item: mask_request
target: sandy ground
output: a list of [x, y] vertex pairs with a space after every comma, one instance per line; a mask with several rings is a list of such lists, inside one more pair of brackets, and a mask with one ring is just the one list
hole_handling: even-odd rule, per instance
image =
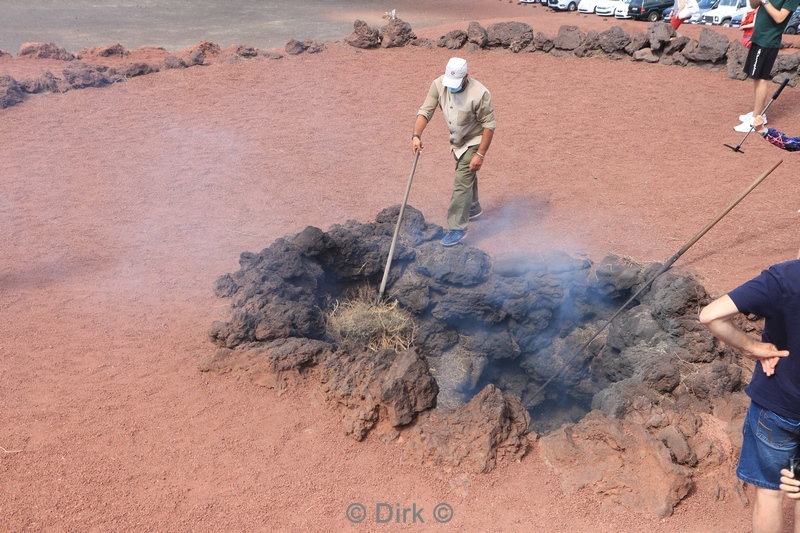
[[[609, 505], [588, 490], [563, 495], [556, 475], [540, 460], [535, 443], [522, 463], [506, 465], [484, 476], [405, 465], [394, 447], [371, 437], [359, 444], [341, 434], [335, 415], [312, 388], [303, 388], [283, 394], [197, 371], [197, 361], [215, 350], [206, 335], [211, 321], [227, 317], [227, 302], [215, 298], [210, 287], [216, 276], [236, 269], [239, 252], [261, 250], [283, 235], [351, 220], [369, 221], [383, 208], [401, 202], [411, 164], [410, 135], [414, 117], [432, 79], [440, 74], [451, 52], [416, 48], [364, 51], [333, 43], [325, 53], [165, 71], [104, 88], [38, 96], [0, 112], [0, 236], [5, 244], [0, 252], [0, 531], [382, 531], [427, 529], [461, 531], [748, 532], [750, 510], [734, 495], [720, 501], [698, 490], [663, 521]], [[610, 251], [642, 261], [665, 260], [680, 249], [763, 172], [785, 160], [754, 192], [682, 257], [678, 264], [695, 268], [715, 292], [730, 289], [772, 263], [794, 258], [798, 247], [796, 158], [751, 135], [740, 155], [722, 146], [742, 140], [731, 128], [751, 106], [752, 86], [702, 69], [491, 51], [469, 54], [470, 72], [492, 90], [499, 126], [480, 178], [485, 215], [470, 226], [467, 243], [494, 253], [558, 248], [599, 260]], [[453, 177], [443, 123], [438, 114], [429, 127], [409, 201], [431, 221], [443, 225]], [[617, 22], [514, 5], [535, 30], [554, 34], [562, 23], [604, 29]], [[793, 133], [800, 91], [788, 87], [771, 109], [770, 122]], [[376, 524], [375, 508], [379, 504], [420, 509], [424, 522]], [[368, 518], [358, 526], [348, 521], [345, 511], [356, 502], [365, 506]], [[433, 521], [433, 508], [441, 502], [453, 507], [453, 519], [445, 525]], [[497, 3], [489, 0], [471, 18], [490, 24]], [[464, 22], [417, 32], [433, 38]], [[644, 30], [647, 24], [626, 22], [623, 27]]]

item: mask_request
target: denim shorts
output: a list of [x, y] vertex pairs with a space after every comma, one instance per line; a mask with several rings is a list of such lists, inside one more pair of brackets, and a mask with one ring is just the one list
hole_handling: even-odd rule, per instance
[[742, 449], [736, 472], [738, 478], [744, 482], [760, 487], [773, 490], [779, 490], [780, 480], [780, 470], [787, 467], [789, 459], [796, 456], [800, 440], [800, 420], [790, 419], [777, 414], [751, 401], [744, 420]]

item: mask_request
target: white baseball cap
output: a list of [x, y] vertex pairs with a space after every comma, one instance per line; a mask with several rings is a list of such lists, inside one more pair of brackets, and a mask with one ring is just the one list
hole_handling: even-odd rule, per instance
[[463, 78], [467, 75], [467, 63], [465, 59], [454, 57], [449, 60], [448, 64], [447, 64], [442, 84], [446, 87], [455, 89], [461, 86]]

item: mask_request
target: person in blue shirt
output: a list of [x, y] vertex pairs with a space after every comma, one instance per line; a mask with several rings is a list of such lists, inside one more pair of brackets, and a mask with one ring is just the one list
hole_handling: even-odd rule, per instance
[[[772, 266], [758, 276], [712, 302], [701, 311], [699, 318], [719, 340], [740, 351], [744, 356], [757, 361], [750, 384], [744, 390], [752, 401], [744, 419], [742, 448], [736, 471], [738, 479], [755, 486], [752, 526], [754, 533], [783, 532], [783, 496], [796, 500], [794, 508], [794, 532], [800, 533], [800, 493], [794, 476], [787, 468], [790, 459], [796, 457], [800, 448], [800, 260], [792, 260]], [[742, 312], [766, 318], [761, 340], [749, 336], [732, 320]]]

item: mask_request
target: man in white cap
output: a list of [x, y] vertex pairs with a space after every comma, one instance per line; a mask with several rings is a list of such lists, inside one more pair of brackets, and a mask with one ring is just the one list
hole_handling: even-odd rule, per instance
[[454, 187], [447, 215], [448, 232], [440, 242], [445, 246], [455, 245], [465, 237], [468, 221], [481, 215], [482, 209], [478, 199], [478, 186], [477, 173], [481, 168], [491, 143], [496, 123], [490, 93], [480, 82], [468, 76], [467, 61], [460, 58], [450, 58], [444, 74], [432, 82], [427, 96], [417, 115], [412, 136], [412, 149], [414, 153], [423, 149], [421, 136], [437, 107], [441, 109], [449, 130], [451, 151], [456, 162]]

